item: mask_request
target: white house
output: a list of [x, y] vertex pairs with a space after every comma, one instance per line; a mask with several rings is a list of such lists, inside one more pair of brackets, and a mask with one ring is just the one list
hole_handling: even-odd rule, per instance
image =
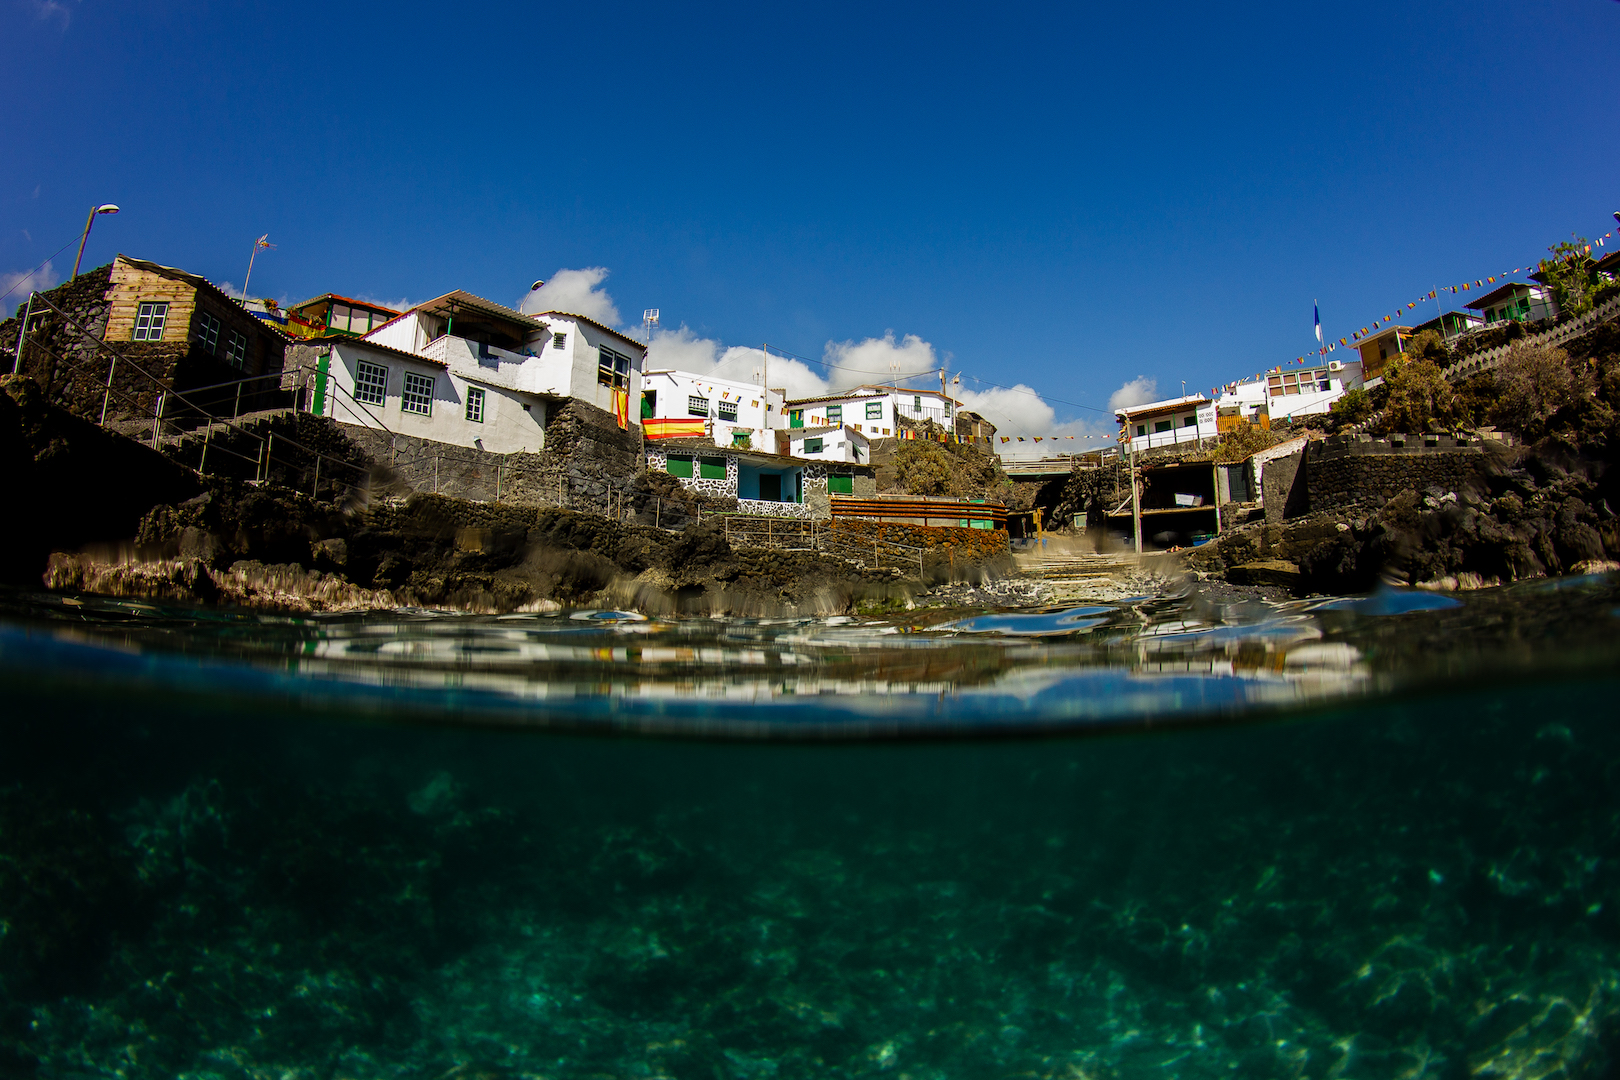
[[1199, 442], [1204, 439], [1215, 439], [1218, 435], [1216, 405], [1203, 395], [1191, 395], [1146, 404], [1116, 411], [1116, 417], [1122, 427], [1121, 448], [1126, 452], [1141, 451], [1157, 447]]
[[321, 338], [306, 343], [319, 351], [315, 364], [311, 412], [343, 422], [496, 453], [533, 452], [543, 448], [547, 401], [541, 396], [512, 389], [496, 379], [452, 371], [441, 361], [365, 340]]
[[1243, 380], [1224, 386], [1217, 399], [1217, 428], [1223, 432], [1241, 421], [1256, 426], [1269, 423], [1268, 416], [1269, 397], [1266, 380], [1262, 378]]
[[1331, 361], [1314, 367], [1291, 369], [1285, 367], [1267, 374], [1265, 378], [1269, 412], [1272, 421], [1329, 412], [1332, 404], [1349, 389], [1362, 386], [1362, 364], [1358, 361]]
[[896, 437], [903, 421], [920, 424], [930, 420], [949, 431], [953, 430], [962, 403], [937, 391], [904, 389], [888, 386], [866, 385], [834, 395], [787, 401], [789, 429], [820, 427], [853, 426], [870, 438]]
[[639, 400], [645, 345], [583, 316], [558, 312], [530, 316], [459, 290], [416, 306], [368, 333], [363, 340], [434, 360], [459, 376], [487, 381], [519, 393], [569, 398], [613, 412], [617, 390], [630, 423], [638, 419], [628, 403]]
[[834, 427], [791, 429], [788, 433], [789, 452], [792, 457], [823, 461], [867, 464], [871, 462], [870, 439], [852, 424]]
[[1548, 287], [1538, 282], [1508, 282], [1465, 305], [1468, 308], [1481, 312], [1486, 326], [1507, 321], [1538, 321], [1555, 317], [1557, 313], [1557, 306]]
[[757, 385], [676, 370], [645, 371], [642, 380], [639, 412], [642, 419], [703, 420], [716, 447], [752, 448], [772, 452], [776, 449], [773, 432], [785, 425], [782, 391], [765, 389]]

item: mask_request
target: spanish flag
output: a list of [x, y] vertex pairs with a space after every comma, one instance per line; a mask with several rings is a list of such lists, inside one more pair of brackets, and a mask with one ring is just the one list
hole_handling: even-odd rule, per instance
[[646, 438], [652, 440], [683, 437], [703, 437], [705, 433], [705, 421], [701, 419], [671, 418], [649, 418], [642, 421], [642, 427]]
[[629, 422], [628, 413], [628, 390], [621, 388], [613, 388], [611, 396], [612, 410], [620, 430], [627, 430]]

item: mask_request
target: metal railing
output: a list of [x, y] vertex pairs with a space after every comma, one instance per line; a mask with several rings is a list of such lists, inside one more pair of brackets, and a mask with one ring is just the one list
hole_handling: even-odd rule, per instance
[[[173, 402], [178, 402], [203, 420], [203, 445], [196, 473], [204, 476], [209, 449], [255, 464], [254, 483], [262, 483], [270, 478], [275, 462], [274, 453], [277, 433], [271, 430], [262, 435], [239, 423], [239, 411], [229, 419], [213, 413], [189, 396], [200, 391], [237, 385], [236, 409], [240, 407], [240, 385], [271, 378], [282, 378], [282, 371], [180, 391], [169, 381], [159, 377], [118, 351], [38, 292], [30, 295], [19, 337], [13, 372], [21, 372], [26, 348], [30, 346], [70, 369], [85, 369], [88, 363], [59, 353], [38, 340], [29, 342], [30, 327], [36, 304], [52, 312], [100, 351], [110, 356], [98, 426], [106, 427], [109, 408], [113, 397], [144, 410], [145, 406], [138, 397], [115, 385], [119, 364], [149, 383], [154, 395], [150, 445], [156, 451], [167, 437], [178, 449], [188, 436], [195, 437], [195, 430], [169, 437], [164, 434], [165, 414]], [[281, 442], [314, 459], [314, 491], [318, 497], [322, 462], [352, 470], [364, 477], [370, 468], [317, 450], [281, 433]], [[212, 443], [212, 433], [219, 428], [230, 430], [259, 445], [254, 457]], [[303, 469], [284, 455], [282, 465]], [[290, 412], [297, 414], [297, 397]], [[345, 489], [358, 485], [344, 484]]]

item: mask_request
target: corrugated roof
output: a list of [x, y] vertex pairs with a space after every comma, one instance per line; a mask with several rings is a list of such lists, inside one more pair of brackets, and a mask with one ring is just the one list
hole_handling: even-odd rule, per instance
[[232, 297], [206, 278], [174, 267], [170, 267], [147, 260], [137, 259], [120, 253], [116, 258], [137, 269], [186, 282], [197, 288], [211, 292], [217, 298], [232, 305], [253, 319], [256, 324], [288, 343], [299, 340], [254, 315], [245, 306], [241, 299]]
[[290, 306], [287, 310], [294, 311], [325, 301], [337, 301], [353, 306], [363, 307], [369, 310], [384, 312], [394, 316], [402, 314], [395, 309], [375, 302], [355, 299], [335, 293], [326, 293], [295, 305]]
[[1535, 291], [1539, 286], [1524, 282], [1509, 282], [1502, 285], [1483, 296], [1477, 297], [1471, 303], [1466, 303], [1464, 307], [1477, 310], [1483, 310], [1503, 298], [1514, 294], [1514, 290], [1519, 289]]
[[1134, 419], [1136, 417], [1164, 411], [1174, 411], [1185, 408], [1190, 405], [1208, 403], [1210, 399], [1203, 395], [1197, 394], [1145, 404], [1128, 408], [1115, 410], [1115, 415]]

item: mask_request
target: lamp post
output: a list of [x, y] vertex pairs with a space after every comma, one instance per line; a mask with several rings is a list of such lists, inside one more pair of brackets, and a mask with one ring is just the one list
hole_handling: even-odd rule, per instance
[[91, 208], [87, 220], [76, 259], [72, 277], [77, 278], [84, 251], [95, 217], [100, 214], [117, 214], [120, 208], [114, 204], [100, 204]]

